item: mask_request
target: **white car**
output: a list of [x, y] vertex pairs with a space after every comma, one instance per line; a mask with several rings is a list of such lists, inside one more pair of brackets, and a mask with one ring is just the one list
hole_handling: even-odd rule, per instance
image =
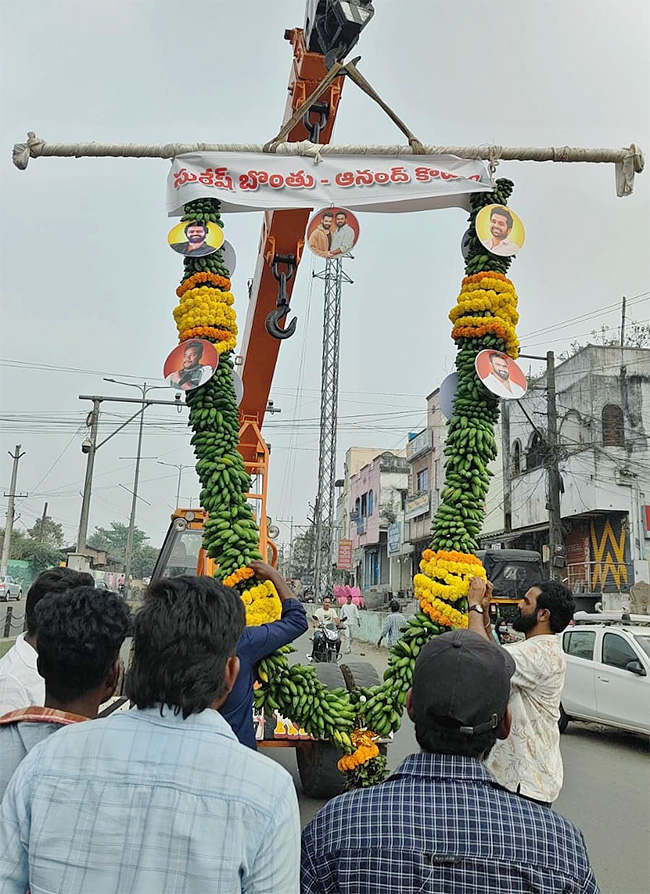
[[650, 734], [650, 627], [630, 625], [596, 624], [592, 625], [577, 625], [566, 629], [561, 637], [566, 659], [566, 676], [561, 705], [560, 730], [564, 731], [569, 721], [577, 720], [595, 722], [638, 733]]
[[8, 601], [12, 599], [16, 600], [20, 600], [22, 596], [22, 588], [20, 583], [8, 575], [0, 575], [0, 601]]

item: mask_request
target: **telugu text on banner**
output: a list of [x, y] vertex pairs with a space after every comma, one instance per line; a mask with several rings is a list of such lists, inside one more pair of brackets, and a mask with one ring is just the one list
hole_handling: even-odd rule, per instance
[[389, 212], [407, 212], [452, 207], [469, 208], [468, 195], [475, 192], [487, 192], [493, 188], [486, 163], [480, 160], [468, 160], [449, 155], [430, 156], [418, 155], [396, 158], [385, 157], [328, 155], [318, 161], [310, 157], [247, 153], [198, 153], [178, 156], [173, 160], [167, 183], [167, 210], [169, 216], [182, 216], [183, 205], [196, 199], [209, 197], [220, 200], [224, 212], [238, 212], [339, 206], [358, 211]]

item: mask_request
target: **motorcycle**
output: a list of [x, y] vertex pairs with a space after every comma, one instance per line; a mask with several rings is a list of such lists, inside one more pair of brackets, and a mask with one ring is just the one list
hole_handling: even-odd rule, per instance
[[[312, 639], [313, 644], [312, 655], [308, 657], [313, 661], [319, 663], [335, 663], [338, 661], [341, 643], [340, 632], [340, 628], [331, 622], [325, 624], [319, 623], [319, 625], [314, 631]], [[313, 620], [319, 621], [316, 615], [312, 615]]]

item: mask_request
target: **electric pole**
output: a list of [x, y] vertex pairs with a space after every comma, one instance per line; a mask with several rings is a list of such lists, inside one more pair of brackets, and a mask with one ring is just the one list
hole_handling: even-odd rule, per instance
[[88, 531], [89, 513], [95, 457], [97, 446], [97, 439], [101, 400], [94, 397], [92, 410], [86, 422], [90, 425], [90, 436], [82, 443], [82, 450], [87, 451], [87, 460], [81, 511], [76, 550], [77, 554], [83, 555], [85, 551]]
[[26, 496], [26, 494], [18, 494], [16, 491], [19, 460], [25, 454], [21, 452], [21, 445], [16, 445], [14, 453], [8, 452], [13, 461], [11, 480], [9, 493], [4, 494], [8, 497], [8, 503], [3, 545], [2, 556], [0, 562], [0, 573], [6, 574], [10, 555], [11, 541], [15, 510], [15, 497]]
[[625, 336], [626, 314], [626, 296], [623, 296], [622, 303], [621, 323], [620, 342], [620, 347], [624, 349], [625, 343]]
[[559, 462], [556, 394], [554, 352], [549, 350], [546, 357], [547, 365], [547, 464], [548, 486], [549, 540], [550, 561], [549, 566], [549, 579], [558, 581], [561, 577], [556, 561], [562, 555], [564, 550], [560, 500], [561, 482]]
[[178, 464], [170, 463], [158, 460], [158, 464], [172, 467], [178, 469], [178, 475], [175, 507], [177, 510], [180, 506], [180, 499], [182, 483], [182, 474], [185, 469], [193, 468], [192, 464]]

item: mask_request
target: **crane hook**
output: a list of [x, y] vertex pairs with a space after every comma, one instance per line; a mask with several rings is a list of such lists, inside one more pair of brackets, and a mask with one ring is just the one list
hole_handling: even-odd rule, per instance
[[[272, 311], [267, 315], [265, 323], [267, 331], [272, 337], [282, 340], [291, 337], [295, 332], [297, 324], [297, 318], [293, 318], [284, 328], [279, 328], [279, 323], [288, 315], [290, 308], [287, 293], [286, 283], [293, 277], [296, 267], [296, 258], [292, 255], [282, 255], [276, 254], [273, 260], [272, 267], [273, 274], [279, 284], [277, 303], [276, 309]], [[287, 271], [280, 271], [279, 266], [282, 263], [286, 265]]]

